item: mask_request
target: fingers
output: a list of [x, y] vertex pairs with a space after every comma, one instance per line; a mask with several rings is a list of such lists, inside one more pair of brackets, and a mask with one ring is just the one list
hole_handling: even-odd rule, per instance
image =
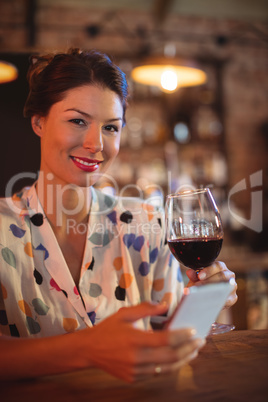
[[192, 270], [187, 270], [186, 272], [191, 281], [202, 281], [202, 283], [210, 283], [214, 282], [227, 281], [231, 279], [231, 278], [235, 278], [235, 274], [227, 268], [225, 264], [223, 262], [217, 261], [211, 265], [202, 269], [198, 274]]
[[177, 331], [164, 330], [152, 332], [146, 331], [136, 330], [135, 335], [134, 342], [136, 347], [155, 349], [161, 347], [168, 347], [172, 349], [178, 348], [188, 342], [193, 341], [196, 334], [196, 330], [189, 328], [184, 328], [186, 329], [181, 329]]
[[141, 364], [135, 366], [133, 372], [133, 376], [136, 382], [140, 380], [145, 379], [145, 375], [150, 377], [155, 375], [155, 368], [160, 366], [161, 373], [165, 374], [177, 370], [190, 361], [198, 356], [199, 349], [204, 346], [206, 340], [199, 339], [195, 339], [177, 348], [171, 350], [167, 347], [154, 350], [144, 350], [143, 356], [144, 360]]
[[221, 275], [224, 270], [225, 272], [225, 266], [227, 271], [227, 268], [224, 263], [221, 264], [220, 262], [216, 262], [211, 265], [202, 269], [197, 275], [199, 280], [204, 282], [209, 279], [216, 275]]
[[131, 382], [154, 375], [155, 371], [155, 367], [159, 365], [163, 366], [163, 372], [169, 372], [181, 366], [196, 356], [199, 349], [203, 346], [204, 341], [195, 338], [196, 332], [188, 328], [175, 331], [166, 330], [158, 331], [144, 331], [133, 327], [132, 323], [136, 320], [149, 315], [162, 314], [166, 311], [167, 307], [162, 305], [154, 305], [150, 303], [143, 303], [137, 306], [124, 308], [106, 319], [87, 332], [80, 331], [81, 336], [87, 335], [90, 340], [90, 344], [96, 345], [90, 351], [90, 355], [88, 359], [90, 363], [126, 381]]
[[205, 340], [199, 338], [194, 339], [190, 339], [176, 347], [167, 346], [155, 348], [145, 348], [138, 352], [141, 354], [138, 358], [140, 365], [147, 365], [152, 363], [156, 364], [161, 364], [172, 365], [187, 358], [190, 355], [197, 351], [205, 345]]
[[[129, 332], [129, 340], [137, 347], [144, 347], [155, 348], [163, 346], [167, 346], [175, 348], [190, 340], [195, 336], [196, 332], [194, 329], [189, 328], [181, 329], [177, 331], [161, 330], [163, 331], [144, 331], [131, 327], [131, 331]], [[128, 326], [139, 319], [146, 317], [165, 313], [168, 309], [167, 305], [155, 304], [145, 302], [135, 306], [122, 308], [117, 312], [115, 316], [117, 323], [117, 327]]]
[[[174, 349], [180, 347], [186, 343], [195, 340], [196, 330], [192, 328], [186, 328], [175, 331], [166, 330], [158, 331], [143, 331], [138, 329], [134, 329], [135, 332], [133, 338], [132, 342], [136, 347], [147, 348], [156, 348], [166, 346]], [[123, 308], [119, 310], [117, 314], [119, 321], [123, 322], [127, 325], [141, 318], [158, 314], [163, 314], [167, 309], [167, 305], [155, 305], [151, 303], [145, 302], [136, 306]]]
[[[192, 270], [187, 270], [186, 273], [190, 280], [188, 286], [190, 286], [202, 284], [213, 283], [224, 281], [228, 281], [232, 278], [235, 279], [235, 274], [227, 268], [225, 264], [221, 261], [217, 261], [212, 265], [202, 269], [198, 274]], [[235, 304], [238, 298], [236, 293], [237, 287], [236, 282], [234, 285], [234, 289], [228, 298], [225, 304], [224, 308], [228, 308]]]
[[216, 261], [211, 265], [202, 269], [198, 274], [193, 270], [189, 268], [186, 272], [186, 273], [191, 282], [195, 282], [202, 281], [202, 283], [225, 281], [235, 277], [235, 274], [226, 267], [225, 263], [224, 263], [220, 261]]
[[161, 363], [144, 365], [135, 369], [134, 380], [135, 381], [140, 381], [148, 379], [146, 377], [152, 378], [152, 377], [156, 375], [155, 367], [160, 367], [161, 369], [161, 375], [170, 373], [179, 369], [189, 362], [194, 359], [198, 356], [198, 350], [196, 350], [185, 358], [186, 359], [179, 361], [174, 362], [176, 363], [169, 364]]
[[[193, 328], [184, 328], [186, 329], [174, 330], [172, 331], [168, 330], [167, 333], [168, 333], [169, 345], [174, 348], [178, 347], [182, 344], [193, 339], [195, 339], [194, 338], [196, 334], [196, 330]], [[165, 332], [167, 331], [162, 331]]]
[[[229, 279], [232, 277], [234, 277], [234, 273], [228, 270], [228, 269], [224, 263], [220, 261], [216, 261], [216, 262], [209, 266], [202, 269], [198, 274], [198, 279], [203, 281], [203, 282], [208, 279], [215, 281], [215, 282], [218, 281], [217, 278], [221, 278], [221, 280], [224, 280], [225, 278]], [[217, 276], [216, 277], [216, 278], [213, 277]]]
[[156, 348], [165, 346], [174, 349], [180, 347], [186, 343], [193, 341], [196, 334], [196, 330], [189, 328], [184, 328], [186, 329], [181, 329], [177, 331], [164, 330], [160, 331], [151, 332], [137, 331], [135, 341], [137, 345], [150, 348]]
[[229, 308], [237, 302], [238, 297], [236, 293], [235, 294], [235, 290], [228, 298], [224, 306], [224, 310], [225, 309]]
[[232, 278], [234, 278], [234, 274], [230, 271], [220, 271], [212, 274], [211, 274], [207, 272], [200, 272], [198, 275], [199, 280], [204, 284], [209, 283], [214, 283], [224, 281], [228, 281]]
[[195, 282], [199, 281], [199, 279], [196, 272], [192, 269], [188, 269], [186, 272], [186, 274], [188, 277], [190, 281]]

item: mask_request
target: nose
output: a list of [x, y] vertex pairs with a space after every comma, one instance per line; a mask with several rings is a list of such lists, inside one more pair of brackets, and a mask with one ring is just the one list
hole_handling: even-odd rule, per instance
[[103, 145], [102, 132], [100, 128], [94, 125], [90, 126], [85, 135], [83, 145], [84, 148], [89, 150], [92, 153], [97, 153], [103, 150]]

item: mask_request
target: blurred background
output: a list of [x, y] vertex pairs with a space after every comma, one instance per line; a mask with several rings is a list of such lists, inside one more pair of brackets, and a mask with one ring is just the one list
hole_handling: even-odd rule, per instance
[[[35, 180], [40, 160], [39, 139], [32, 132], [29, 121], [21, 115], [27, 92], [26, 74], [30, 54], [41, 52], [64, 51], [71, 47], [97, 49], [107, 53], [126, 73], [130, 88], [129, 108], [127, 112], [127, 124], [123, 131], [120, 155], [109, 173], [113, 180], [108, 177], [99, 185], [107, 191], [114, 191], [123, 195], [164, 198], [167, 193], [176, 191], [184, 186], [209, 186], [219, 205], [225, 227], [225, 241], [220, 257], [237, 276], [239, 300], [225, 320], [232, 320], [238, 329], [259, 329], [268, 327], [268, 186], [267, 182], [268, 166], [267, 150], [268, 146], [268, 0], [262, 0], [90, 0], [0, 0], [0, 60], [16, 66], [18, 76], [13, 81], [0, 83], [1, 151], [0, 196], [4, 196], [7, 185], [11, 183], [15, 191]], [[164, 66], [164, 72], [170, 70], [167, 82], [140, 82], [134, 74], [136, 66]], [[180, 73], [174, 77], [177, 66], [201, 69], [201, 76], [196, 81]], [[149, 78], [153, 78], [153, 71], [149, 70]]]

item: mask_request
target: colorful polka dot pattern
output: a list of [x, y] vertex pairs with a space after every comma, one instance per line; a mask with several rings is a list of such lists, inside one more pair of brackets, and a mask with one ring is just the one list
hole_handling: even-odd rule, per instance
[[7, 206], [7, 200], [0, 200], [1, 237], [0, 242], [0, 331], [4, 334], [23, 337], [32, 336], [46, 336], [70, 332], [96, 324], [123, 306], [130, 306], [145, 300], [158, 302], [165, 301], [171, 306], [170, 313], [180, 297], [183, 286], [180, 270], [176, 261], [172, 258], [166, 245], [163, 230], [163, 211], [157, 211], [149, 204], [136, 199], [124, 201], [124, 208], [113, 198], [92, 189], [92, 204], [79, 286], [75, 285], [51, 228], [43, 212], [34, 186], [14, 196], [12, 202], [16, 209]]

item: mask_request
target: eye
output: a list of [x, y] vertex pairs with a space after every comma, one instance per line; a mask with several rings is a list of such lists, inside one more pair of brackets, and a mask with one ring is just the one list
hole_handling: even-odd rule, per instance
[[113, 133], [114, 132], [118, 132], [119, 130], [117, 126], [115, 125], [106, 125], [104, 128], [105, 130]]
[[76, 118], [78, 119], [73, 119], [69, 120], [70, 122], [74, 124], [79, 126], [83, 126], [86, 125], [85, 121], [83, 119]]

